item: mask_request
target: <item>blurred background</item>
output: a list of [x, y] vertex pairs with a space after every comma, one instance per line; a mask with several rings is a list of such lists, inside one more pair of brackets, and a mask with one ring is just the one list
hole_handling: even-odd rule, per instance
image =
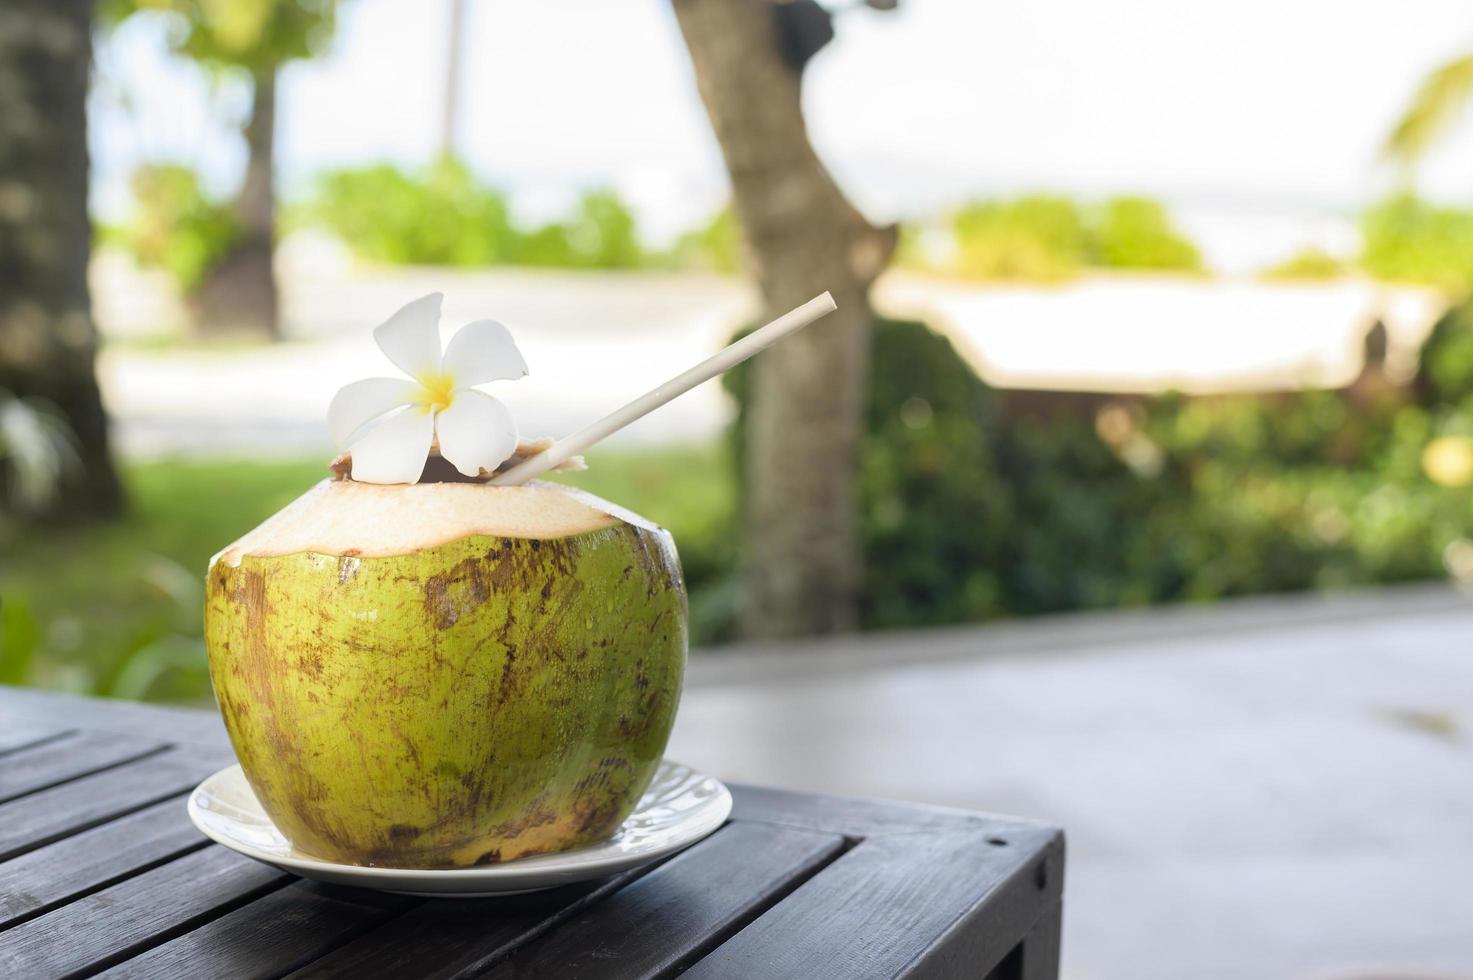
[[209, 703], [201, 628], [202, 575], [209, 557], [326, 474], [326, 403], [341, 384], [381, 371], [370, 330], [408, 299], [443, 289], [446, 331], [488, 315], [510, 325], [533, 373], [497, 391], [528, 436], [565, 434], [718, 348], [740, 331], [829, 288], [842, 309], [819, 325], [608, 441], [569, 479], [674, 531], [691, 589], [693, 678], [672, 752], [729, 777], [1020, 813], [1065, 824], [1072, 842], [1064, 969], [1069, 977], [1473, 976], [1473, 925], [1460, 884], [1473, 875], [1473, 795], [1465, 717], [1473, 708], [1473, 611], [1457, 587], [1473, 569], [1473, 220], [1473, 16], [1450, 0], [1415, 7], [1250, 0], [1225, 9], [1154, 0], [1114, 8], [1073, 0], [1016, 5], [957, 0], [641, 0], [524, 5], [496, 0], [16, 0], [0, 10], [0, 681], [144, 700]]

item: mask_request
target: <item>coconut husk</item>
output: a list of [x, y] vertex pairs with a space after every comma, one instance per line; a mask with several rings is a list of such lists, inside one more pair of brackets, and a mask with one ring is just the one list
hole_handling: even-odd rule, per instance
[[[551, 436], [538, 439], [520, 441], [513, 453], [492, 472], [482, 468], [475, 477], [469, 477], [461, 473], [451, 464], [441, 456], [438, 441], [433, 443], [423, 471], [418, 482], [468, 482], [485, 483], [497, 475], [548, 449], [555, 441]], [[328, 468], [338, 480], [351, 480], [352, 457], [350, 452], [343, 452], [333, 459]], [[582, 455], [575, 455], [553, 467], [551, 471], [580, 471], [588, 469]]]

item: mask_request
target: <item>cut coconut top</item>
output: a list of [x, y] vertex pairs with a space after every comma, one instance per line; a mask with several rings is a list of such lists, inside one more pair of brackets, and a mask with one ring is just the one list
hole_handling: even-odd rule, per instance
[[234, 566], [246, 555], [266, 557], [308, 552], [345, 557], [383, 557], [414, 553], [469, 536], [479, 535], [548, 540], [615, 526], [621, 521], [652, 529], [655, 525], [608, 502], [574, 488], [542, 482], [512, 487], [495, 487], [473, 482], [441, 482], [383, 485], [339, 479], [324, 480], [220, 553], [214, 560]]
[[[550, 436], [534, 440], [521, 440], [513, 451], [494, 471], [481, 468], [475, 476], [463, 475], [442, 455], [438, 440], [432, 443], [418, 482], [469, 482], [484, 483], [554, 446], [554, 441]], [[351, 450], [339, 454], [329, 465], [329, 470], [340, 479], [351, 479], [353, 460]], [[583, 471], [588, 468], [582, 455], [575, 455], [550, 468], [554, 471]]]

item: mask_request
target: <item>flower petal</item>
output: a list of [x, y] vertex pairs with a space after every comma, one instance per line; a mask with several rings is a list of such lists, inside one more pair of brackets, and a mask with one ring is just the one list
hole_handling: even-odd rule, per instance
[[435, 428], [441, 455], [464, 475], [474, 477], [483, 469], [492, 471], [512, 454], [517, 444], [517, 430], [510, 413], [501, 402], [479, 391], [467, 388], [455, 390], [451, 405], [435, 415]]
[[374, 330], [374, 338], [383, 353], [398, 367], [412, 377], [421, 380], [439, 373], [441, 347], [438, 327], [443, 294], [435, 292], [407, 304]]
[[384, 484], [417, 482], [424, 468], [434, 436], [434, 415], [418, 406], [412, 406], [383, 418], [362, 430], [362, 434], [348, 447], [352, 457], [352, 479], [362, 482]]
[[328, 425], [333, 440], [339, 449], [346, 447], [363, 426], [396, 408], [413, 403], [420, 387], [417, 383], [403, 379], [389, 378], [371, 378], [345, 385], [335, 394], [328, 409]]
[[442, 361], [442, 371], [453, 378], [456, 387], [466, 387], [501, 380], [515, 380], [528, 374], [527, 364], [506, 327], [497, 321], [483, 320], [473, 322], [461, 328], [447, 344]]

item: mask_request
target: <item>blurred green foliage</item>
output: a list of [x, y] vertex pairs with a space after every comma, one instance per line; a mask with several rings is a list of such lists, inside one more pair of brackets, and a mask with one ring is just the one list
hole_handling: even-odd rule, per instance
[[[128, 467], [125, 473], [132, 509], [125, 521], [103, 525], [32, 526], [23, 523], [0, 530], [0, 549], [7, 557], [0, 570], [0, 672], [39, 685], [98, 694], [170, 700], [207, 697], [202, 640], [203, 571], [211, 554], [281, 506], [322, 475], [322, 464], [195, 464], [162, 462]], [[9, 634], [13, 622], [30, 623], [18, 642]]]
[[1423, 344], [1416, 381], [1422, 403], [1444, 406], [1445, 410], [1459, 414], [1473, 414], [1473, 301], [1466, 301], [1452, 307], [1435, 325]]
[[[606, 188], [584, 191], [566, 219], [524, 229], [513, 220], [507, 196], [456, 159], [443, 158], [419, 173], [385, 163], [320, 174], [309, 198], [288, 208], [284, 224], [292, 229], [315, 225], [332, 233], [363, 259], [391, 264], [472, 267], [504, 265], [603, 270], [676, 269], [731, 274], [742, 270], [744, 249], [739, 223], [729, 205], [661, 251], [644, 248], [636, 216], [621, 196]], [[896, 263], [902, 267], [987, 281], [1061, 283], [1090, 270], [1204, 273], [1203, 259], [1195, 245], [1174, 227], [1164, 206], [1148, 197], [1124, 196], [1090, 206], [1062, 196], [1033, 195], [1012, 199], [975, 202], [955, 211], [945, 227], [905, 226]], [[1473, 288], [1473, 210], [1433, 204], [1411, 195], [1397, 195], [1369, 207], [1359, 218], [1363, 242], [1361, 254], [1343, 259], [1315, 247], [1305, 248], [1261, 273], [1265, 280], [1325, 282], [1358, 270], [1378, 279], [1436, 286], [1458, 293]], [[141, 264], [167, 269], [186, 293], [194, 289], [237, 242], [242, 230], [231, 206], [208, 195], [193, 170], [180, 164], [150, 164], [134, 173], [135, 220], [130, 226], [104, 230], [103, 241], [125, 247]]]
[[487, 265], [510, 260], [521, 244], [510, 222], [506, 199], [500, 192], [482, 185], [462, 163], [444, 158], [422, 175], [415, 175], [388, 164], [332, 171], [320, 177], [315, 195], [296, 220], [320, 224], [341, 238], [359, 257], [384, 263], [465, 266]]
[[[1206, 271], [1198, 248], [1174, 226], [1162, 203], [1140, 196], [1116, 197], [1094, 205], [1057, 195], [1031, 195], [974, 202], [954, 211], [944, 229], [907, 227], [897, 263], [905, 267], [987, 281], [1061, 283], [1089, 270], [1150, 270], [1194, 274]], [[1380, 280], [1429, 285], [1460, 293], [1473, 288], [1473, 209], [1436, 205], [1410, 194], [1396, 194], [1371, 206], [1358, 216], [1362, 241], [1361, 254], [1342, 260], [1318, 248], [1305, 248], [1261, 274], [1267, 280], [1325, 281], [1359, 270]]]
[[1427, 284], [1457, 290], [1466, 290], [1473, 282], [1473, 210], [1434, 205], [1408, 193], [1391, 197], [1368, 209], [1362, 217], [1363, 253], [1361, 263], [1366, 272], [1380, 279]]
[[103, 24], [115, 24], [141, 11], [163, 15], [171, 19], [171, 46], [179, 53], [214, 71], [238, 69], [257, 75], [273, 70], [288, 61], [311, 57], [321, 50], [335, 29], [337, 0], [100, 0], [98, 16]]
[[585, 192], [580, 198], [568, 237], [571, 248], [571, 266], [601, 269], [632, 269], [644, 265], [645, 257], [638, 238], [635, 220], [631, 212], [618, 195], [608, 189]]
[[[915, 626], [1080, 609], [1122, 607], [1282, 591], [1473, 575], [1473, 309], [1455, 309], [1437, 326], [1423, 353], [1419, 383], [1413, 387], [1191, 398], [1172, 395], [1149, 398], [999, 393], [980, 380], [945, 339], [920, 324], [879, 320], [874, 331], [876, 371], [870, 379], [859, 483], [865, 577], [863, 616], [866, 627]], [[744, 398], [745, 374], [729, 373], [729, 389]]]
[[1089, 239], [1080, 208], [1068, 198], [1037, 195], [1009, 201], [987, 201], [970, 204], [958, 210], [950, 222], [956, 251], [955, 271], [968, 278], [1038, 281], [1060, 281], [1076, 275], [1085, 264]]
[[227, 256], [242, 236], [242, 227], [230, 205], [207, 195], [195, 170], [182, 164], [165, 163], [140, 166], [131, 178], [135, 209], [132, 223], [124, 227], [103, 230], [102, 237], [105, 243], [119, 245], [143, 267], [163, 268], [186, 295], [200, 288], [210, 272]]
[[1128, 270], [1157, 270], [1197, 273], [1203, 269], [1197, 248], [1172, 225], [1168, 213], [1158, 201], [1136, 196], [1114, 198], [1092, 207], [1061, 196], [1031, 195], [1013, 199], [974, 202], [959, 209], [950, 219], [951, 271], [973, 279], [1054, 282], [1066, 280], [1089, 268]]
[[1350, 270], [1346, 262], [1317, 247], [1307, 247], [1294, 253], [1284, 260], [1264, 270], [1260, 278], [1271, 281], [1291, 281], [1310, 282], [1332, 280], [1344, 275]]
[[1015, 520], [1017, 504], [1012, 494], [996, 492], [1005, 482], [992, 449], [1003, 436], [996, 396], [953, 351], [949, 341], [918, 323], [880, 320], [875, 329], [863, 435], [859, 451], [861, 526], [865, 567], [862, 619], [871, 627], [974, 621], [995, 614], [1007, 584], [1006, 556], [995, 530]]
[[729, 274], [739, 273], [744, 263], [744, 247], [740, 225], [732, 206], [728, 204], [717, 212], [704, 224], [682, 235], [670, 253], [669, 264], [675, 267]]
[[293, 224], [315, 224], [331, 231], [362, 259], [393, 264], [444, 265], [471, 267], [501, 264], [592, 269], [638, 269], [656, 261], [641, 246], [635, 216], [617, 194], [605, 188], [583, 192], [568, 220], [523, 230], [512, 221], [504, 193], [482, 182], [460, 161], [444, 157], [420, 175], [386, 163], [326, 173], [319, 178], [313, 198], [294, 212]]
[[1465, 120], [1468, 103], [1473, 96], [1473, 54], [1464, 53], [1440, 65], [1426, 76], [1416, 92], [1404, 108], [1402, 116], [1387, 137], [1385, 149], [1388, 156], [1404, 165], [1410, 165], [1425, 157], [1433, 146], [1447, 136], [1456, 124]]
[[1103, 268], [1129, 270], [1156, 270], [1200, 272], [1203, 268], [1200, 254], [1196, 246], [1174, 227], [1164, 206], [1148, 197], [1129, 196], [1114, 198], [1105, 202], [1091, 222], [1093, 263]]

